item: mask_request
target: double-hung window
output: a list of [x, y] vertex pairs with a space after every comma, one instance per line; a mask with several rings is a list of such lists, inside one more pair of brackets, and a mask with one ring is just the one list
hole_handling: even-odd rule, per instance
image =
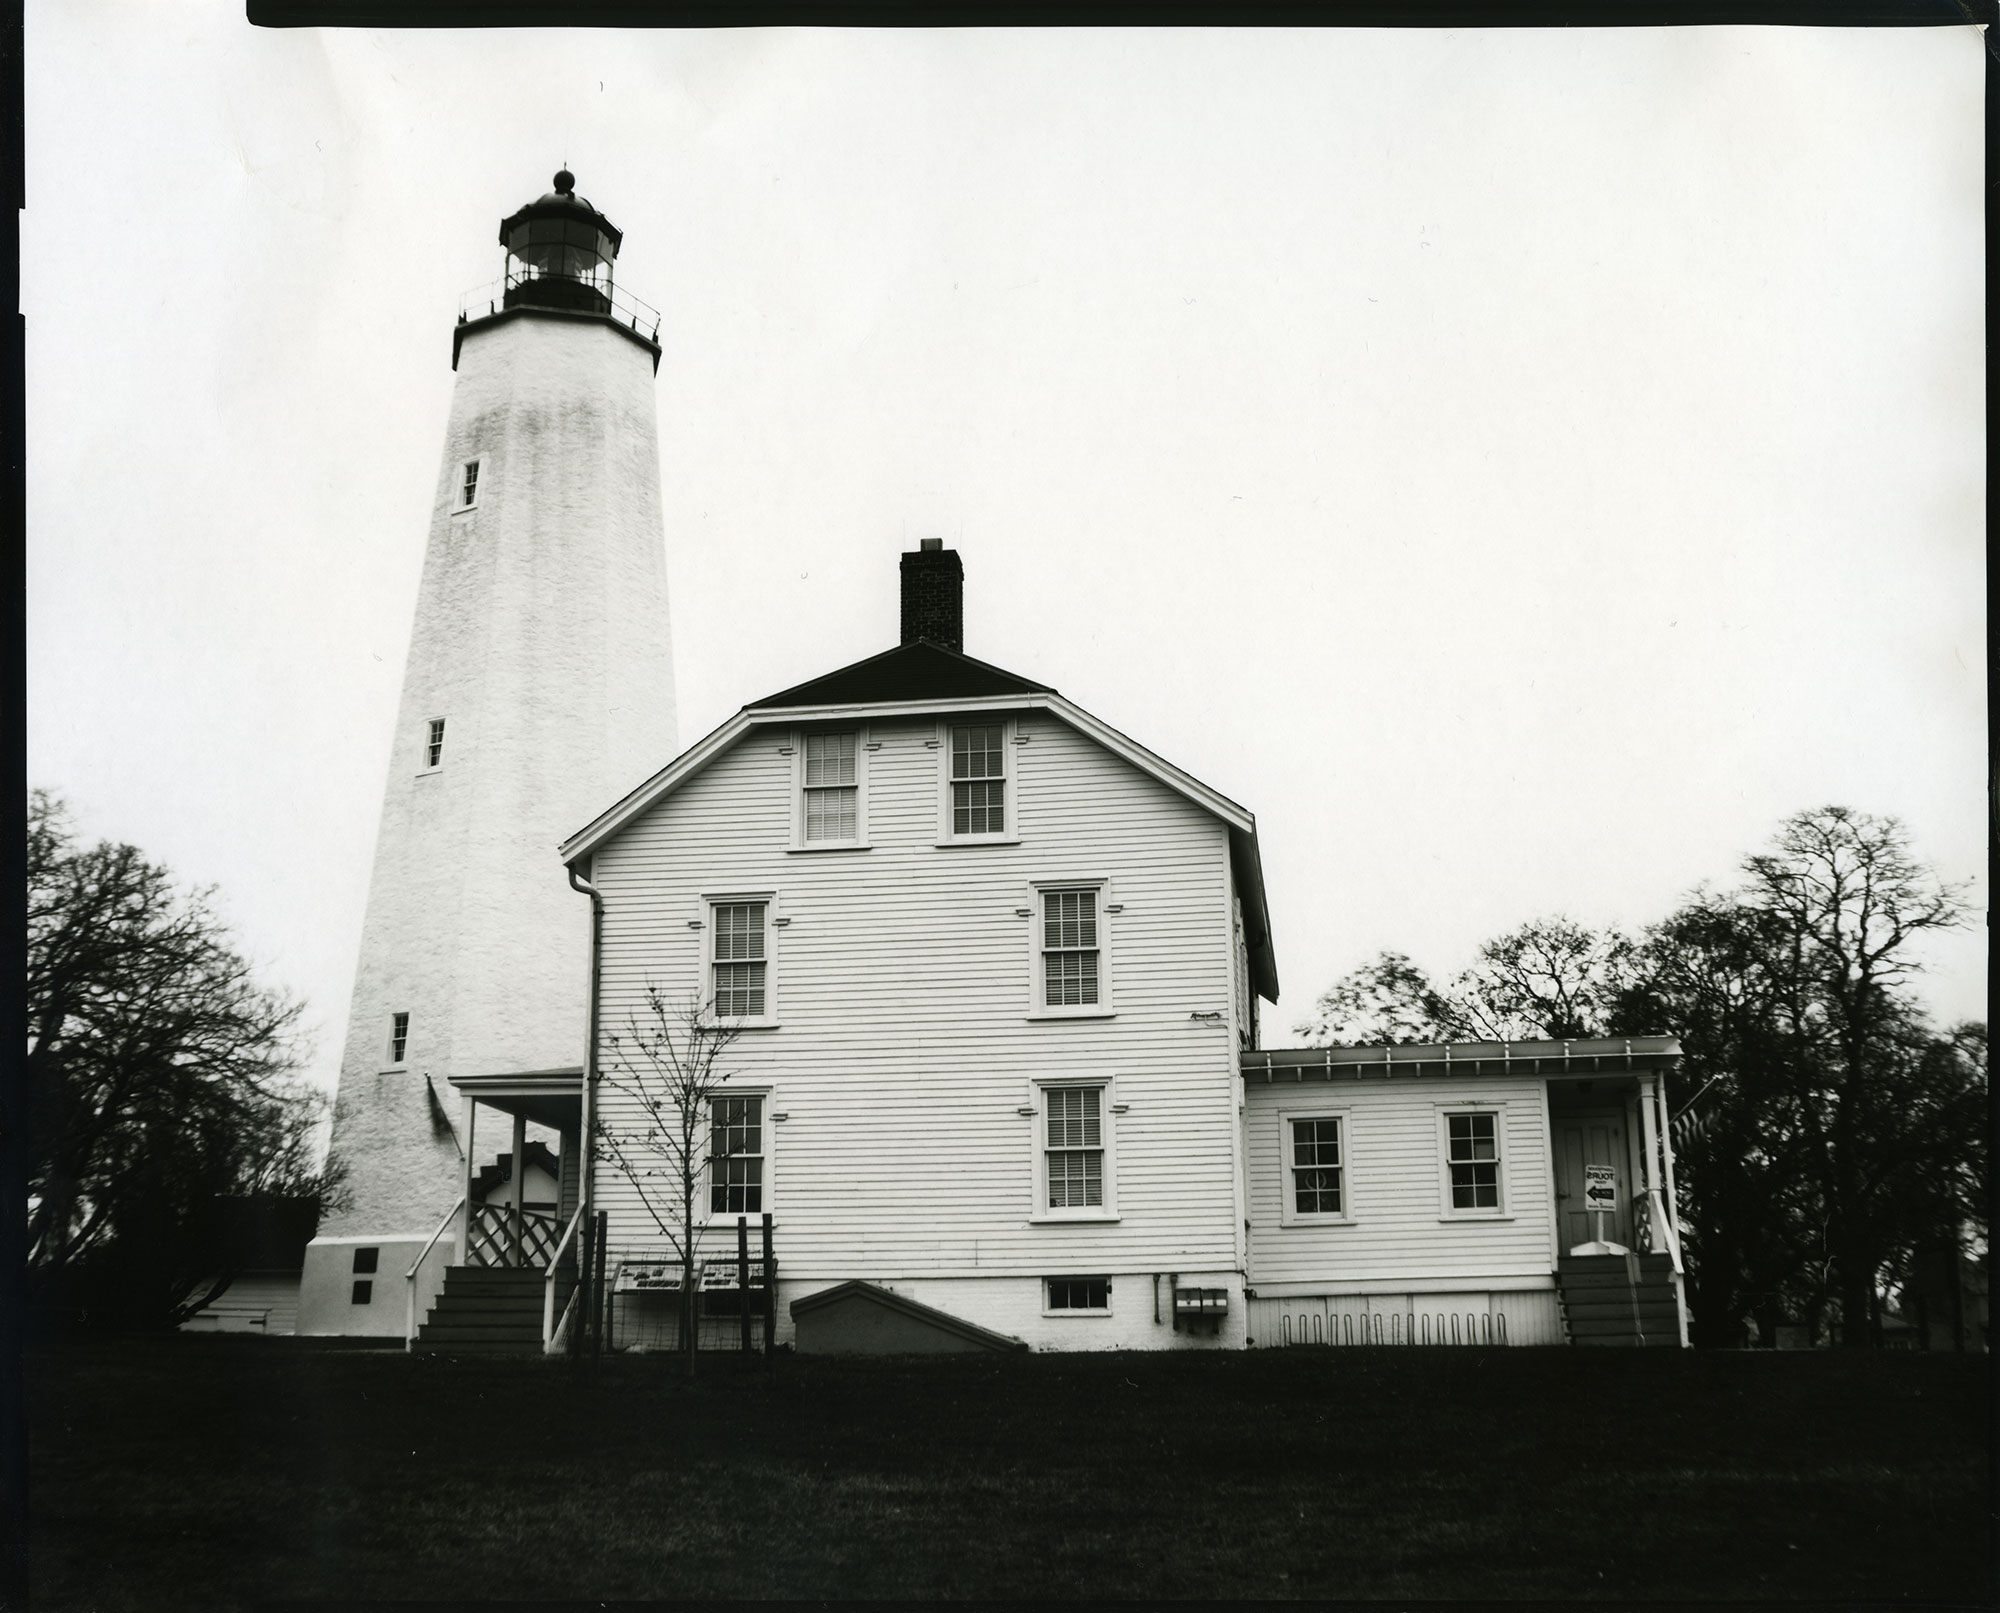
[[1036, 1083], [1036, 1100], [1032, 1109], [1036, 1131], [1036, 1181], [1033, 1220], [1110, 1219], [1116, 1216], [1114, 1115], [1111, 1081], [1062, 1078]]
[[941, 753], [939, 844], [992, 842], [1013, 843], [1019, 839], [1018, 803], [1014, 798], [1013, 757], [1017, 743], [1013, 720], [996, 717], [977, 721], [941, 723], [936, 743]]
[[712, 1215], [759, 1214], [765, 1209], [765, 1132], [762, 1095], [716, 1096], [710, 1104], [710, 1181], [709, 1208]]
[[1448, 1210], [1453, 1213], [1501, 1212], [1504, 1208], [1501, 1174], [1502, 1163], [1500, 1113], [1492, 1110], [1475, 1111], [1446, 1111], [1442, 1116]]
[[1034, 913], [1036, 965], [1033, 1004], [1037, 1013], [1101, 1013], [1109, 1010], [1108, 978], [1105, 965], [1104, 890], [1099, 884], [1057, 887], [1037, 887]]
[[405, 1062], [409, 1035], [410, 1015], [407, 1011], [392, 1012], [389, 1042], [389, 1062], [394, 1065], [401, 1065]]
[[1290, 1121], [1292, 1210], [1298, 1216], [1344, 1215], [1343, 1158], [1341, 1140], [1341, 1121], [1336, 1117], [1295, 1118]]
[[803, 840], [810, 842], [858, 840], [859, 787], [857, 773], [858, 735], [852, 731], [808, 734], [803, 736]]
[[446, 720], [442, 718], [429, 719], [425, 747], [425, 765], [428, 770], [440, 767], [444, 744]]
[[710, 995], [716, 1020], [759, 1020], [769, 1018], [768, 901], [715, 901], [710, 906]]
[[998, 835], [1006, 832], [1005, 728], [1001, 723], [955, 726], [950, 729], [951, 832], [955, 836]]
[[453, 512], [457, 513], [473, 509], [477, 506], [482, 460], [475, 458], [461, 463], [454, 495]]

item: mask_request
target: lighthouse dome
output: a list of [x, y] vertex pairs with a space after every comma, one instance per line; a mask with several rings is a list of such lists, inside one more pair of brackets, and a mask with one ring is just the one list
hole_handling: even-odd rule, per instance
[[622, 233], [586, 200], [575, 193], [575, 177], [565, 168], [555, 174], [552, 189], [501, 221], [499, 239], [506, 252], [506, 302], [509, 307], [527, 304], [597, 312], [609, 311], [613, 264], [622, 244]]

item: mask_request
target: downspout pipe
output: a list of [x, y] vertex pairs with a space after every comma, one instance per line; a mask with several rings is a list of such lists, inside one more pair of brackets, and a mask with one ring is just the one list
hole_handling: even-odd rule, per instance
[[[598, 1041], [603, 903], [602, 893], [578, 872], [576, 863], [565, 865], [571, 887], [589, 898], [591, 905], [591, 927], [587, 1021], [587, 1036], [581, 1106], [579, 1206], [583, 1213], [582, 1225], [587, 1228], [594, 1226], [593, 1209], [594, 1154], [593, 1137], [595, 1088], [598, 1076]], [[597, 1273], [597, 1282], [602, 1283], [602, 1273]]]

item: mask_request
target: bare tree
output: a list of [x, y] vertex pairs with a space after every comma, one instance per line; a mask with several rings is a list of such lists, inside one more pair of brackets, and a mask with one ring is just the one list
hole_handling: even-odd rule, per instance
[[725, 1056], [740, 1033], [734, 1026], [717, 1021], [710, 1005], [695, 999], [671, 1001], [649, 980], [643, 1007], [628, 1011], [625, 1034], [607, 1033], [600, 1081], [627, 1100], [627, 1113], [613, 1121], [599, 1108], [592, 1128], [605, 1156], [628, 1184], [681, 1266], [681, 1346], [688, 1375], [695, 1370], [697, 1249], [704, 1223], [696, 1205], [711, 1173], [714, 1146], [711, 1107], [735, 1072], [723, 1067]]
[[1295, 1028], [1315, 1045], [1370, 1045], [1462, 1040], [1566, 1040], [1604, 1034], [1613, 1007], [1632, 976], [1633, 946], [1616, 932], [1593, 932], [1560, 915], [1532, 921], [1481, 946], [1475, 962], [1440, 988], [1407, 955], [1388, 951], [1335, 983], [1316, 1001], [1314, 1017]]
[[212, 1229], [218, 1201], [246, 1197], [336, 1199], [338, 1169], [314, 1164], [324, 1098], [298, 1081], [300, 1003], [259, 985], [212, 908], [210, 891], [178, 889], [170, 873], [127, 844], [80, 845], [61, 802], [39, 790], [31, 797], [27, 851], [26, 1083], [33, 1126], [27, 1233], [30, 1272], [39, 1298], [76, 1304], [130, 1324], [168, 1326], [214, 1295], [195, 1298], [196, 1286], [218, 1274]]

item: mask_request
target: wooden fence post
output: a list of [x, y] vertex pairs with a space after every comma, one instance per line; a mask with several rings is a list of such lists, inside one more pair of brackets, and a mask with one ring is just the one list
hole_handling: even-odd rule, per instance
[[749, 1272], [747, 1226], [746, 1217], [739, 1215], [737, 1222], [737, 1258], [740, 1346], [742, 1353], [749, 1353], [752, 1348], [751, 1315], [749, 1308]]
[[767, 1365], [771, 1360], [773, 1352], [776, 1314], [776, 1273], [773, 1243], [773, 1221], [770, 1211], [762, 1214], [762, 1248], [764, 1281], [763, 1342]]
[[606, 1271], [608, 1232], [608, 1212], [598, 1210], [595, 1214], [593, 1273], [597, 1286], [593, 1296], [593, 1320], [598, 1324], [596, 1328], [596, 1349], [600, 1354], [610, 1340], [612, 1312], [612, 1294]]

